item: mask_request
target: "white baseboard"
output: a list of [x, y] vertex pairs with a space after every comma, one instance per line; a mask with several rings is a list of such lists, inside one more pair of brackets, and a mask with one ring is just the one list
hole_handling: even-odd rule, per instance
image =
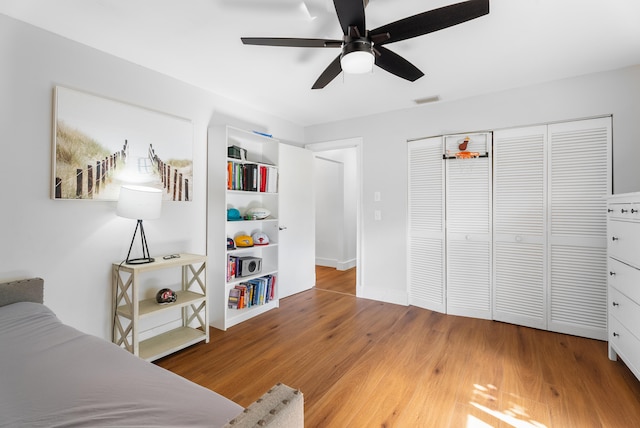
[[356, 259], [344, 261], [339, 261], [332, 259], [316, 258], [315, 263], [316, 265], [326, 267], [331, 267], [342, 271], [350, 269], [357, 266]]
[[393, 293], [386, 289], [374, 289], [365, 287], [360, 294], [359, 292], [357, 297], [365, 298], [373, 300], [378, 301], [405, 306], [409, 305], [408, 304], [408, 294], [406, 293], [399, 292], [395, 289]]
[[316, 258], [315, 260], [315, 264], [319, 266], [336, 268], [337, 266], [337, 260], [333, 259]]
[[348, 270], [357, 266], [356, 259], [346, 260], [348, 261], [338, 262], [336, 268], [336, 269], [341, 271]]

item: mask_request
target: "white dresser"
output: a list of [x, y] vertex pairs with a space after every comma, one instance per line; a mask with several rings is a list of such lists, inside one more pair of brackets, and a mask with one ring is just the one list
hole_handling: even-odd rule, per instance
[[619, 356], [640, 380], [640, 192], [612, 195], [608, 200], [608, 219], [607, 226], [608, 248], [608, 324], [609, 358], [613, 361]]

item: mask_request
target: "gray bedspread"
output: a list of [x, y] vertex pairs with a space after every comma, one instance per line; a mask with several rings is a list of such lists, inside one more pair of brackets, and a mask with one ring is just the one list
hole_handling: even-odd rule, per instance
[[157, 366], [134, 357], [124, 350], [104, 340], [81, 332], [60, 322], [46, 306], [37, 303], [22, 302], [0, 307], [0, 427], [96, 427], [100, 426], [123, 427], [220, 427], [243, 411], [242, 407], [224, 397]]

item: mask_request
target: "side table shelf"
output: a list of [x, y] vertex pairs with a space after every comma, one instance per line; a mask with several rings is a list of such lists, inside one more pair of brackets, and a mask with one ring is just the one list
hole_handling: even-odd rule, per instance
[[[209, 330], [206, 273], [206, 255], [180, 254], [179, 257], [166, 260], [161, 257], [156, 258], [155, 262], [138, 265], [131, 265], [124, 263], [112, 263], [113, 320], [112, 341], [132, 353], [148, 361], [155, 360], [201, 341], [209, 342]], [[175, 285], [168, 286], [178, 294], [176, 302], [163, 305], [158, 304], [154, 298], [139, 300], [141, 274], [161, 270], [179, 269], [181, 274]], [[140, 336], [140, 320], [148, 316], [171, 311], [181, 314], [181, 326], [141, 341]], [[170, 271], [162, 276], [171, 276]]]

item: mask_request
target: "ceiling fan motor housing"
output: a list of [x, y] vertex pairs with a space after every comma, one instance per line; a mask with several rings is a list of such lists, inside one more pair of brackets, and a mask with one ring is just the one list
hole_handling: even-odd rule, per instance
[[371, 42], [368, 38], [363, 37], [359, 37], [345, 36], [342, 51], [342, 55], [343, 57], [348, 54], [354, 52], [367, 52], [373, 54], [372, 50], [373, 46]]
[[374, 63], [374, 56], [371, 42], [368, 38], [345, 36], [344, 42], [340, 59], [341, 68], [348, 73], [353, 73], [357, 74], [370, 72]]

